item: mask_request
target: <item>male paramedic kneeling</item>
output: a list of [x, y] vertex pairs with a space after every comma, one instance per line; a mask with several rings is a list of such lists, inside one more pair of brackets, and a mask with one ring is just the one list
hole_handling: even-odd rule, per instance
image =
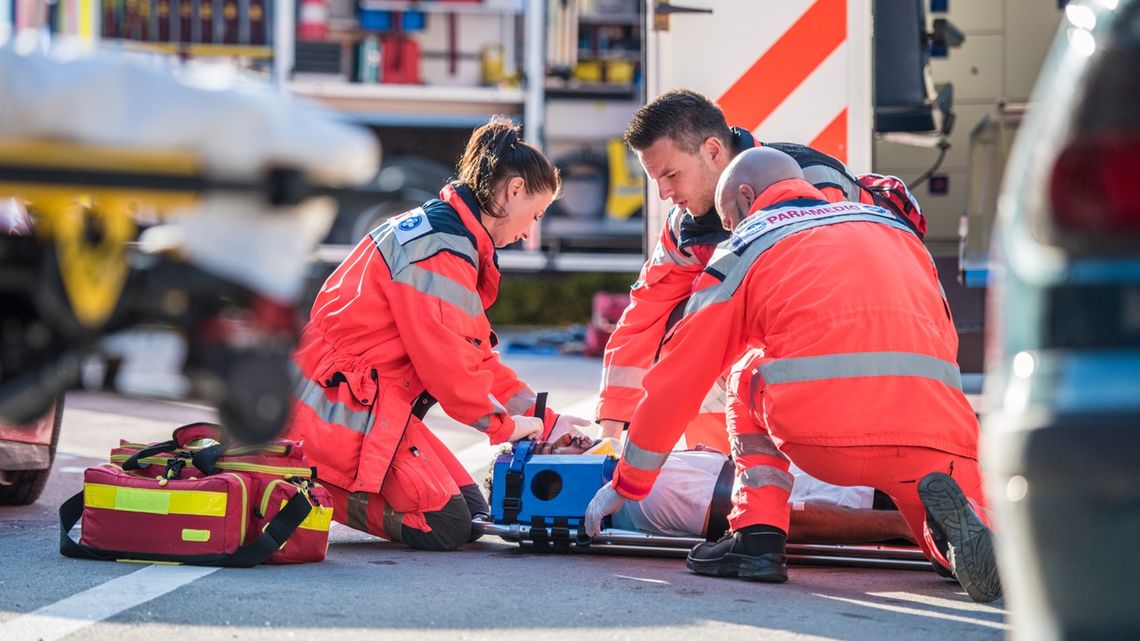
[[698, 573], [774, 582], [787, 580], [785, 546], [789, 520], [787, 458], [817, 479], [837, 485], [868, 485], [892, 497], [928, 559], [953, 573], [969, 595], [977, 601], [991, 601], [1001, 595], [977, 459], [978, 423], [961, 389], [956, 359], [957, 337], [929, 254], [912, 230], [895, 216], [878, 207], [854, 203], [828, 204], [787, 154], [762, 148], [741, 153], [726, 170], [717, 188], [718, 214], [734, 233], [714, 254], [671, 337], [671, 348], [645, 377], [646, 397], [634, 414], [627, 446], [611, 483], [600, 489], [586, 512], [586, 533], [596, 534], [602, 517], [648, 494], [671, 448], [698, 407], [705, 387], [752, 346], [765, 345], [765, 357], [754, 357], [747, 380], [736, 382], [749, 400], [752, 421], [738, 421], [737, 443], [770, 438], [778, 449], [752, 452], [738, 459], [729, 534], [719, 542], [697, 545], [689, 554], [688, 567]]
[[524, 238], [560, 190], [558, 171], [537, 149], [519, 139], [518, 126], [498, 116], [474, 132], [458, 165], [458, 181], [444, 186], [438, 199], [383, 223], [365, 237], [322, 286], [293, 359], [300, 376], [287, 437], [303, 441], [320, 477], [334, 497], [334, 518], [354, 528], [425, 550], [453, 550], [481, 534], [472, 524], [472, 515], [490, 512], [475, 483], [452, 454], [422, 423], [423, 416], [436, 399], [450, 416], [485, 433], [493, 444], [533, 437], [559, 438], [590, 421], [547, 411], [543, 417], [530, 417], [537, 397], [492, 350], [495, 340], [485, 313], [497, 297], [500, 279], [495, 250]]
[[[607, 344], [603, 360], [603, 373], [596, 418], [603, 428], [602, 436], [618, 437], [644, 394], [642, 383], [645, 373], [662, 351], [662, 339], [683, 310], [697, 279], [718, 244], [729, 237], [714, 211], [714, 192], [721, 173], [738, 153], [762, 144], [790, 154], [828, 201], [872, 200], [871, 192], [840, 161], [807, 146], [791, 143], [759, 143], [746, 131], [728, 125], [721, 109], [707, 97], [690, 90], [673, 90], [658, 97], [637, 111], [624, 134], [625, 142], [635, 151], [649, 178], [657, 182], [660, 199], [673, 201], [652, 255], [644, 265], [631, 293], [631, 302]], [[686, 443], [691, 447], [702, 443], [724, 451], [730, 449], [725, 429], [725, 389], [719, 379], [702, 401], [699, 413], [685, 428]], [[891, 178], [874, 176], [885, 181]]]

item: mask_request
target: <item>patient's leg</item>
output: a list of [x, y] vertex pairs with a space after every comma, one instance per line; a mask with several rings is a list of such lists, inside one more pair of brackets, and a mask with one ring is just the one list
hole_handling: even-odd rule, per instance
[[843, 507], [824, 502], [811, 501], [793, 504], [788, 541], [798, 543], [858, 544], [874, 543], [896, 539], [914, 540], [907, 522], [897, 510], [878, 510]]

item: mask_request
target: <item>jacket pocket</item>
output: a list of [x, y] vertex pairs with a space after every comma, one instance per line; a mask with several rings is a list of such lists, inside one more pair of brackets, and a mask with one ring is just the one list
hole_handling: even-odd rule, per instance
[[437, 511], [444, 506], [455, 492], [451, 487], [450, 478], [441, 464], [435, 464], [427, 458], [426, 454], [414, 445], [405, 442], [400, 445], [394, 456], [381, 493], [386, 501], [395, 511], [400, 513]]

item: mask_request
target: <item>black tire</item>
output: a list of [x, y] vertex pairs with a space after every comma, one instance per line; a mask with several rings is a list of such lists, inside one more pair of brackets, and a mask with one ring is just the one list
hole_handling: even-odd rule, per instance
[[46, 485], [56, 453], [61, 427], [64, 405], [64, 398], [62, 394], [48, 411], [55, 411], [52, 436], [50, 445], [49, 464], [47, 468], [38, 470], [26, 470], [8, 471], [0, 470], [0, 476], [4, 478], [4, 483], [0, 484], [0, 505], [7, 505], [16, 506], [33, 504], [40, 496]]

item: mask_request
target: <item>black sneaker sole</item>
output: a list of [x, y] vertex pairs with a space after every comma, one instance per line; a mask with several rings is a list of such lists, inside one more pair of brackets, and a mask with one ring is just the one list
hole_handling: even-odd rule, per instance
[[734, 577], [757, 582], [782, 583], [788, 580], [786, 557], [783, 553], [772, 553], [755, 556], [730, 553], [719, 559], [695, 559], [690, 555], [687, 559], [687, 567], [696, 574], [723, 577]]
[[976, 602], [990, 602], [1002, 596], [1002, 589], [994, 552], [992, 533], [980, 520], [957, 483], [945, 473], [936, 472], [927, 475], [919, 482], [918, 491], [929, 517], [941, 528], [950, 548], [948, 559], [951, 563], [956, 577], [969, 596]]

